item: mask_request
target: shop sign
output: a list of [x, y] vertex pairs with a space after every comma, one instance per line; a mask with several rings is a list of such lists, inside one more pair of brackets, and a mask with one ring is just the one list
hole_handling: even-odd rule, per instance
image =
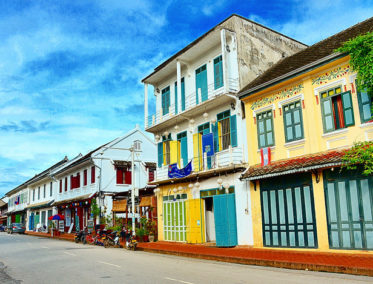
[[69, 209], [65, 209], [65, 215], [66, 227], [70, 227], [71, 223], [71, 210]]
[[58, 225], [58, 229], [60, 232], [64, 232], [64, 226], [65, 228], [64, 224], [64, 220], [59, 220]]

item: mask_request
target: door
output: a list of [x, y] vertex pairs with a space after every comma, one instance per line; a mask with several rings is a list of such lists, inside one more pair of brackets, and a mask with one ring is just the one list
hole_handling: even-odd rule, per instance
[[316, 222], [314, 208], [314, 200], [312, 188], [312, 182], [311, 175], [307, 174], [302, 175], [300, 174], [296, 176], [288, 176], [282, 179], [278, 178], [269, 179], [261, 182], [261, 197], [262, 217], [263, 245], [269, 247], [312, 248], [317, 248]]
[[199, 104], [201, 101], [202, 99], [202, 102], [206, 101], [208, 98], [208, 93], [207, 78], [207, 74], [206, 65], [204, 65], [202, 66], [196, 70], [196, 104]]
[[34, 227], [38, 226], [36, 225], [39, 224], [40, 213], [38, 212], [37, 212], [34, 218]]
[[216, 241], [216, 245], [220, 247], [230, 247], [238, 245], [237, 236], [236, 208], [235, 205], [235, 194], [223, 194], [213, 196], [214, 211], [215, 227]]
[[41, 216], [41, 225], [46, 225], [46, 211], [42, 211]]
[[164, 239], [167, 241], [185, 242], [186, 238], [186, 219], [185, 214], [186, 216], [185, 200], [181, 200], [177, 199], [173, 202], [173, 196], [166, 197], [171, 199], [167, 201], [164, 201], [163, 208], [164, 233]]
[[334, 178], [332, 172], [326, 172], [325, 195], [327, 212], [329, 239], [330, 248], [339, 249], [364, 249], [373, 250], [373, 178], [362, 176], [344, 175]]
[[213, 198], [211, 197], [209, 197], [204, 199], [205, 205], [205, 211], [206, 237], [206, 241], [209, 242], [216, 242], [215, 225], [214, 211], [213, 202]]
[[30, 214], [29, 225], [29, 229], [31, 232], [34, 228], [34, 213], [32, 213]]
[[203, 243], [205, 239], [204, 228], [204, 204], [201, 199], [190, 199], [186, 201], [186, 216], [187, 224], [186, 222], [187, 236], [187, 243]]

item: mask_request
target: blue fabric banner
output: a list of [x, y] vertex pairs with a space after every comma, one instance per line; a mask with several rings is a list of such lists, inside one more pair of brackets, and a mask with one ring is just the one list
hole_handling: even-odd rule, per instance
[[171, 178], [180, 178], [185, 177], [191, 174], [192, 170], [192, 161], [191, 161], [182, 169], [178, 169], [178, 167], [177, 163], [176, 163], [169, 165], [168, 172], [168, 177]]
[[214, 154], [214, 144], [213, 133], [207, 133], [209, 134], [202, 135], [202, 145], [203, 153], [207, 153], [207, 157], [213, 156]]

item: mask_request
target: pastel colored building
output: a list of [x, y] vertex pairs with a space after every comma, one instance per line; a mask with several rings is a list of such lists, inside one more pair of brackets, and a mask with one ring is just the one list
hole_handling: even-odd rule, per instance
[[249, 167], [241, 177], [250, 192], [254, 238], [253, 247], [260, 248], [302, 249], [354, 253], [358, 251], [371, 253], [373, 248], [373, 177], [362, 175], [360, 170], [355, 171], [341, 170], [342, 157], [347, 149], [351, 148], [355, 141], [373, 141], [372, 98], [367, 92], [356, 88], [356, 73], [351, 67], [348, 55], [334, 52], [342, 43], [361, 34], [373, 31], [373, 17], [282, 60], [245, 87], [239, 95], [245, 105]]
[[[279, 60], [306, 47], [301, 43], [240, 16], [232, 15], [155, 68], [153, 72], [141, 81], [145, 84], [145, 130], [153, 134], [158, 145], [158, 156], [156, 180], [149, 184], [157, 186], [158, 214], [158, 240], [195, 243], [214, 242], [219, 246], [247, 245], [253, 243], [251, 204], [250, 193], [247, 189], [246, 182], [239, 179], [248, 162], [245, 112], [237, 95], [240, 89]], [[148, 114], [148, 85], [153, 85], [155, 100], [155, 113]]]

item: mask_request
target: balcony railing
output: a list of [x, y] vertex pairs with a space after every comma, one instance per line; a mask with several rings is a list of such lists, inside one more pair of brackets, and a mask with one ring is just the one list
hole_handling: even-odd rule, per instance
[[[216, 153], [210, 157], [205, 156], [203, 157], [194, 157], [192, 162], [193, 172], [201, 172], [209, 170], [222, 168], [227, 167], [232, 165], [236, 165], [245, 163], [243, 147], [237, 146], [239, 147], [231, 147], [225, 150]], [[165, 165], [160, 168], [157, 168], [156, 175], [156, 181], [164, 180], [168, 180], [168, 165]], [[183, 164], [182, 160], [179, 164]]]
[[[215, 90], [215, 85], [214, 83], [207, 86], [207, 90], [203, 93], [200, 88], [197, 92], [191, 93], [185, 97], [185, 109], [182, 109], [181, 104], [178, 104], [178, 113], [175, 113], [175, 104], [170, 105], [167, 113], [165, 115], [162, 111], [162, 109], [156, 111], [156, 113], [147, 117], [145, 127], [148, 128], [158, 124], [171, 118], [177, 114], [182, 113], [191, 109], [201, 104], [206, 101], [211, 100], [215, 98], [224, 94], [225, 90], [224, 86], [223, 86]], [[228, 92], [235, 93], [239, 91], [238, 79], [228, 78]], [[198, 92], [198, 97], [196, 96]]]

